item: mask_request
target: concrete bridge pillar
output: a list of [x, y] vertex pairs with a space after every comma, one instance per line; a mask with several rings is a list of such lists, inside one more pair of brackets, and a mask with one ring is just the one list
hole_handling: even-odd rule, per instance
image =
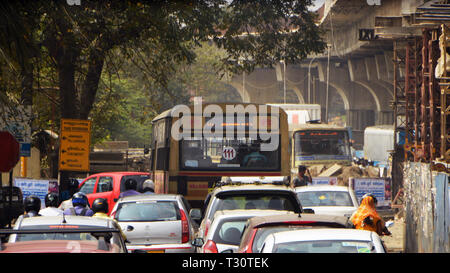
[[349, 70], [351, 80], [364, 88], [373, 99], [376, 107], [375, 109], [375, 124], [393, 124], [393, 112], [389, 105], [389, 104], [392, 99], [391, 91], [382, 84], [380, 84], [381, 80], [378, 79], [378, 74], [376, 62], [376, 57], [367, 57], [363, 58], [354, 58], [348, 60]]

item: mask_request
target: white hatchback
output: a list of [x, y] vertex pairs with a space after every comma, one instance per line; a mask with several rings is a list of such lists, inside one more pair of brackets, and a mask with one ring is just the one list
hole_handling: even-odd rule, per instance
[[300, 201], [304, 209], [313, 209], [315, 214], [323, 214], [349, 217], [357, 210], [359, 205], [356, 197], [352, 189], [344, 186], [326, 185], [316, 185], [312, 186], [306, 186], [296, 187], [295, 190]]
[[264, 242], [260, 253], [385, 253], [386, 249], [380, 238], [375, 232], [363, 230], [335, 228], [330, 229], [326, 228], [318, 229], [307, 229], [279, 232], [269, 235]]

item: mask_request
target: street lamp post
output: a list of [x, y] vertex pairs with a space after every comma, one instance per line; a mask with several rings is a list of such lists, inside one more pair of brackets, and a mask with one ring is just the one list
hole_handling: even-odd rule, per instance
[[283, 75], [284, 77], [283, 76], [284, 88], [283, 86], [284, 90], [284, 104], [286, 104], [286, 63], [283, 59], [283, 66], [284, 70], [283, 68], [284, 72]]
[[314, 61], [316, 57], [313, 57], [310, 62], [308, 68], [308, 102], [310, 105], [311, 101], [311, 71], [310, 73], [312, 62]]

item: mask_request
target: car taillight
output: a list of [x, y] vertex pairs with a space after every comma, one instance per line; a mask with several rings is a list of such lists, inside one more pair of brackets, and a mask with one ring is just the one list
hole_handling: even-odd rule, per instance
[[205, 231], [204, 238], [207, 236], [211, 223], [211, 222], [208, 218], [206, 221], [205, 227]]
[[203, 249], [203, 253], [218, 253], [218, 250], [215, 242], [211, 240], [208, 240], [206, 244], [204, 245]]
[[182, 233], [182, 243], [187, 243], [189, 240], [189, 226], [186, 214], [183, 210], [180, 210], [181, 214]]

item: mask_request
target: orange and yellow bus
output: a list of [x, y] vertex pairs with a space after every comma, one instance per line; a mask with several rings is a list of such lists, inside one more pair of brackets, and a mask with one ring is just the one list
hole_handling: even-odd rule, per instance
[[198, 208], [202, 206], [207, 194], [223, 176], [284, 176], [289, 179], [290, 171], [289, 138], [287, 115], [281, 108], [263, 104], [241, 103], [223, 103], [215, 104], [210, 103], [188, 106], [177, 106], [162, 113], [152, 120], [153, 132], [151, 155], [151, 171], [155, 185], [155, 192], [183, 194], [192, 206]]

